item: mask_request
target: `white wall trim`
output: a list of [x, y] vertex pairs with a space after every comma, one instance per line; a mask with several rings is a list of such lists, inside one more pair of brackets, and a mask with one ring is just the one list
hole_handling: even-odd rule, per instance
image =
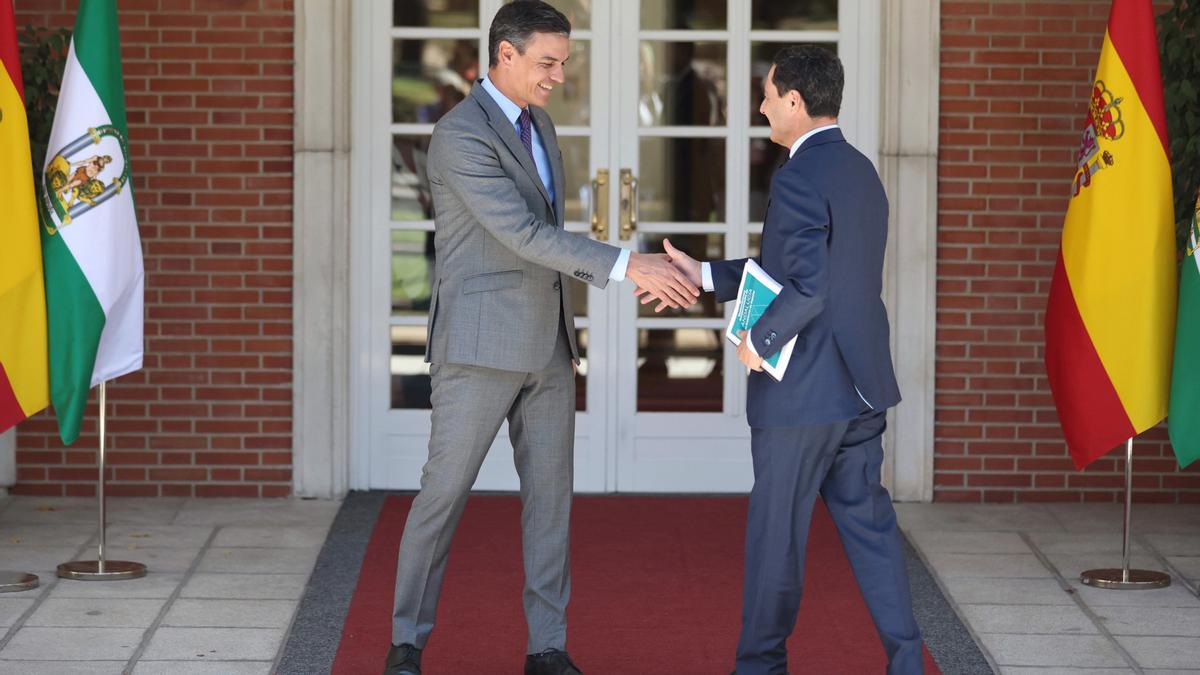
[[348, 369], [351, 353], [349, 346], [350, 144], [349, 125], [351, 68], [350, 63], [351, 36], [350, 3], [331, 3], [326, 0], [297, 0], [295, 11], [294, 257], [293, 286], [293, 379], [293, 492], [300, 497], [339, 498], [347, 491], [350, 394]]
[[940, 15], [938, 0], [885, 0], [883, 7], [882, 101], [880, 107], [883, 120], [880, 168], [891, 206], [890, 238], [885, 274], [897, 374], [903, 399], [892, 414], [889, 460], [893, 497], [898, 501], [931, 501], [933, 496], [933, 446], [936, 313], [937, 158], [938, 146]]

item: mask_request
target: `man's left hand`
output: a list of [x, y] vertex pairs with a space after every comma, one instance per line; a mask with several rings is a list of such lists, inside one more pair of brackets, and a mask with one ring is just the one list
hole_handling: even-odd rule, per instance
[[739, 359], [744, 365], [752, 370], [762, 372], [762, 367], [763, 359], [759, 356], [750, 348], [747, 330], [738, 331], [738, 335], [741, 341], [737, 348], [737, 355]]

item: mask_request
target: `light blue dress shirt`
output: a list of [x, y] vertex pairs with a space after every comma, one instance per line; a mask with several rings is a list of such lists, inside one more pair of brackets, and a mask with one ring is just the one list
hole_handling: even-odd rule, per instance
[[[554, 187], [550, 160], [536, 125], [531, 123], [533, 158], [538, 174], [550, 197], [553, 204], [557, 198]], [[519, 138], [520, 134], [518, 119], [522, 111], [520, 107], [500, 91], [491, 81], [489, 77], [485, 76], [482, 81], [482, 86], [492, 97], [513, 126]], [[630, 252], [624, 248], [609, 275], [610, 280], [622, 282], [625, 278]]]

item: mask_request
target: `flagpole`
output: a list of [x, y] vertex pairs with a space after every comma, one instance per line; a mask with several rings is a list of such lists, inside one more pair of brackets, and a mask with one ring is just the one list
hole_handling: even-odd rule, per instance
[[146, 575], [147, 569], [143, 563], [118, 560], [106, 560], [105, 554], [106, 536], [106, 497], [105, 493], [106, 477], [106, 420], [107, 414], [106, 381], [100, 383], [98, 391], [99, 405], [98, 427], [99, 431], [98, 455], [99, 473], [98, 483], [99, 515], [98, 553], [97, 560], [79, 560], [60, 564], [57, 569], [57, 577], [78, 580], [120, 580], [140, 578]]
[[1133, 438], [1127, 439], [1126, 452], [1124, 509], [1122, 551], [1122, 565], [1121, 569], [1104, 568], [1087, 570], [1082, 573], [1080, 578], [1084, 584], [1106, 589], [1127, 590], [1155, 589], [1169, 586], [1171, 582], [1170, 576], [1163, 572], [1130, 568], [1131, 554], [1130, 545], [1131, 533]]

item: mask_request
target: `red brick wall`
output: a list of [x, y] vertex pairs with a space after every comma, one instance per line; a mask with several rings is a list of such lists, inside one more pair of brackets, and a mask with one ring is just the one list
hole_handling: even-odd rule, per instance
[[[1123, 488], [1123, 448], [1076, 473], [1065, 449], [1043, 368], [1043, 315], [1066, 206], [1086, 100], [1105, 29], [1110, 0], [1047, 2], [997, 1], [942, 2], [941, 105], [939, 157], [938, 314], [935, 445], [935, 498], [940, 501], [1120, 501]], [[1162, 427], [1135, 441], [1135, 498], [1143, 501], [1200, 502], [1200, 466], [1180, 473]]]
[[[280, 497], [291, 493], [293, 42], [292, 0], [121, 0], [119, 7], [134, 186], [146, 267], [146, 368], [110, 384], [110, 495]], [[17, 494], [94, 495], [97, 437], [95, 395], [80, 438], [70, 449], [60, 445], [53, 419], [45, 414], [20, 426]], [[71, 26], [78, 0], [15, 0], [18, 25]]]

